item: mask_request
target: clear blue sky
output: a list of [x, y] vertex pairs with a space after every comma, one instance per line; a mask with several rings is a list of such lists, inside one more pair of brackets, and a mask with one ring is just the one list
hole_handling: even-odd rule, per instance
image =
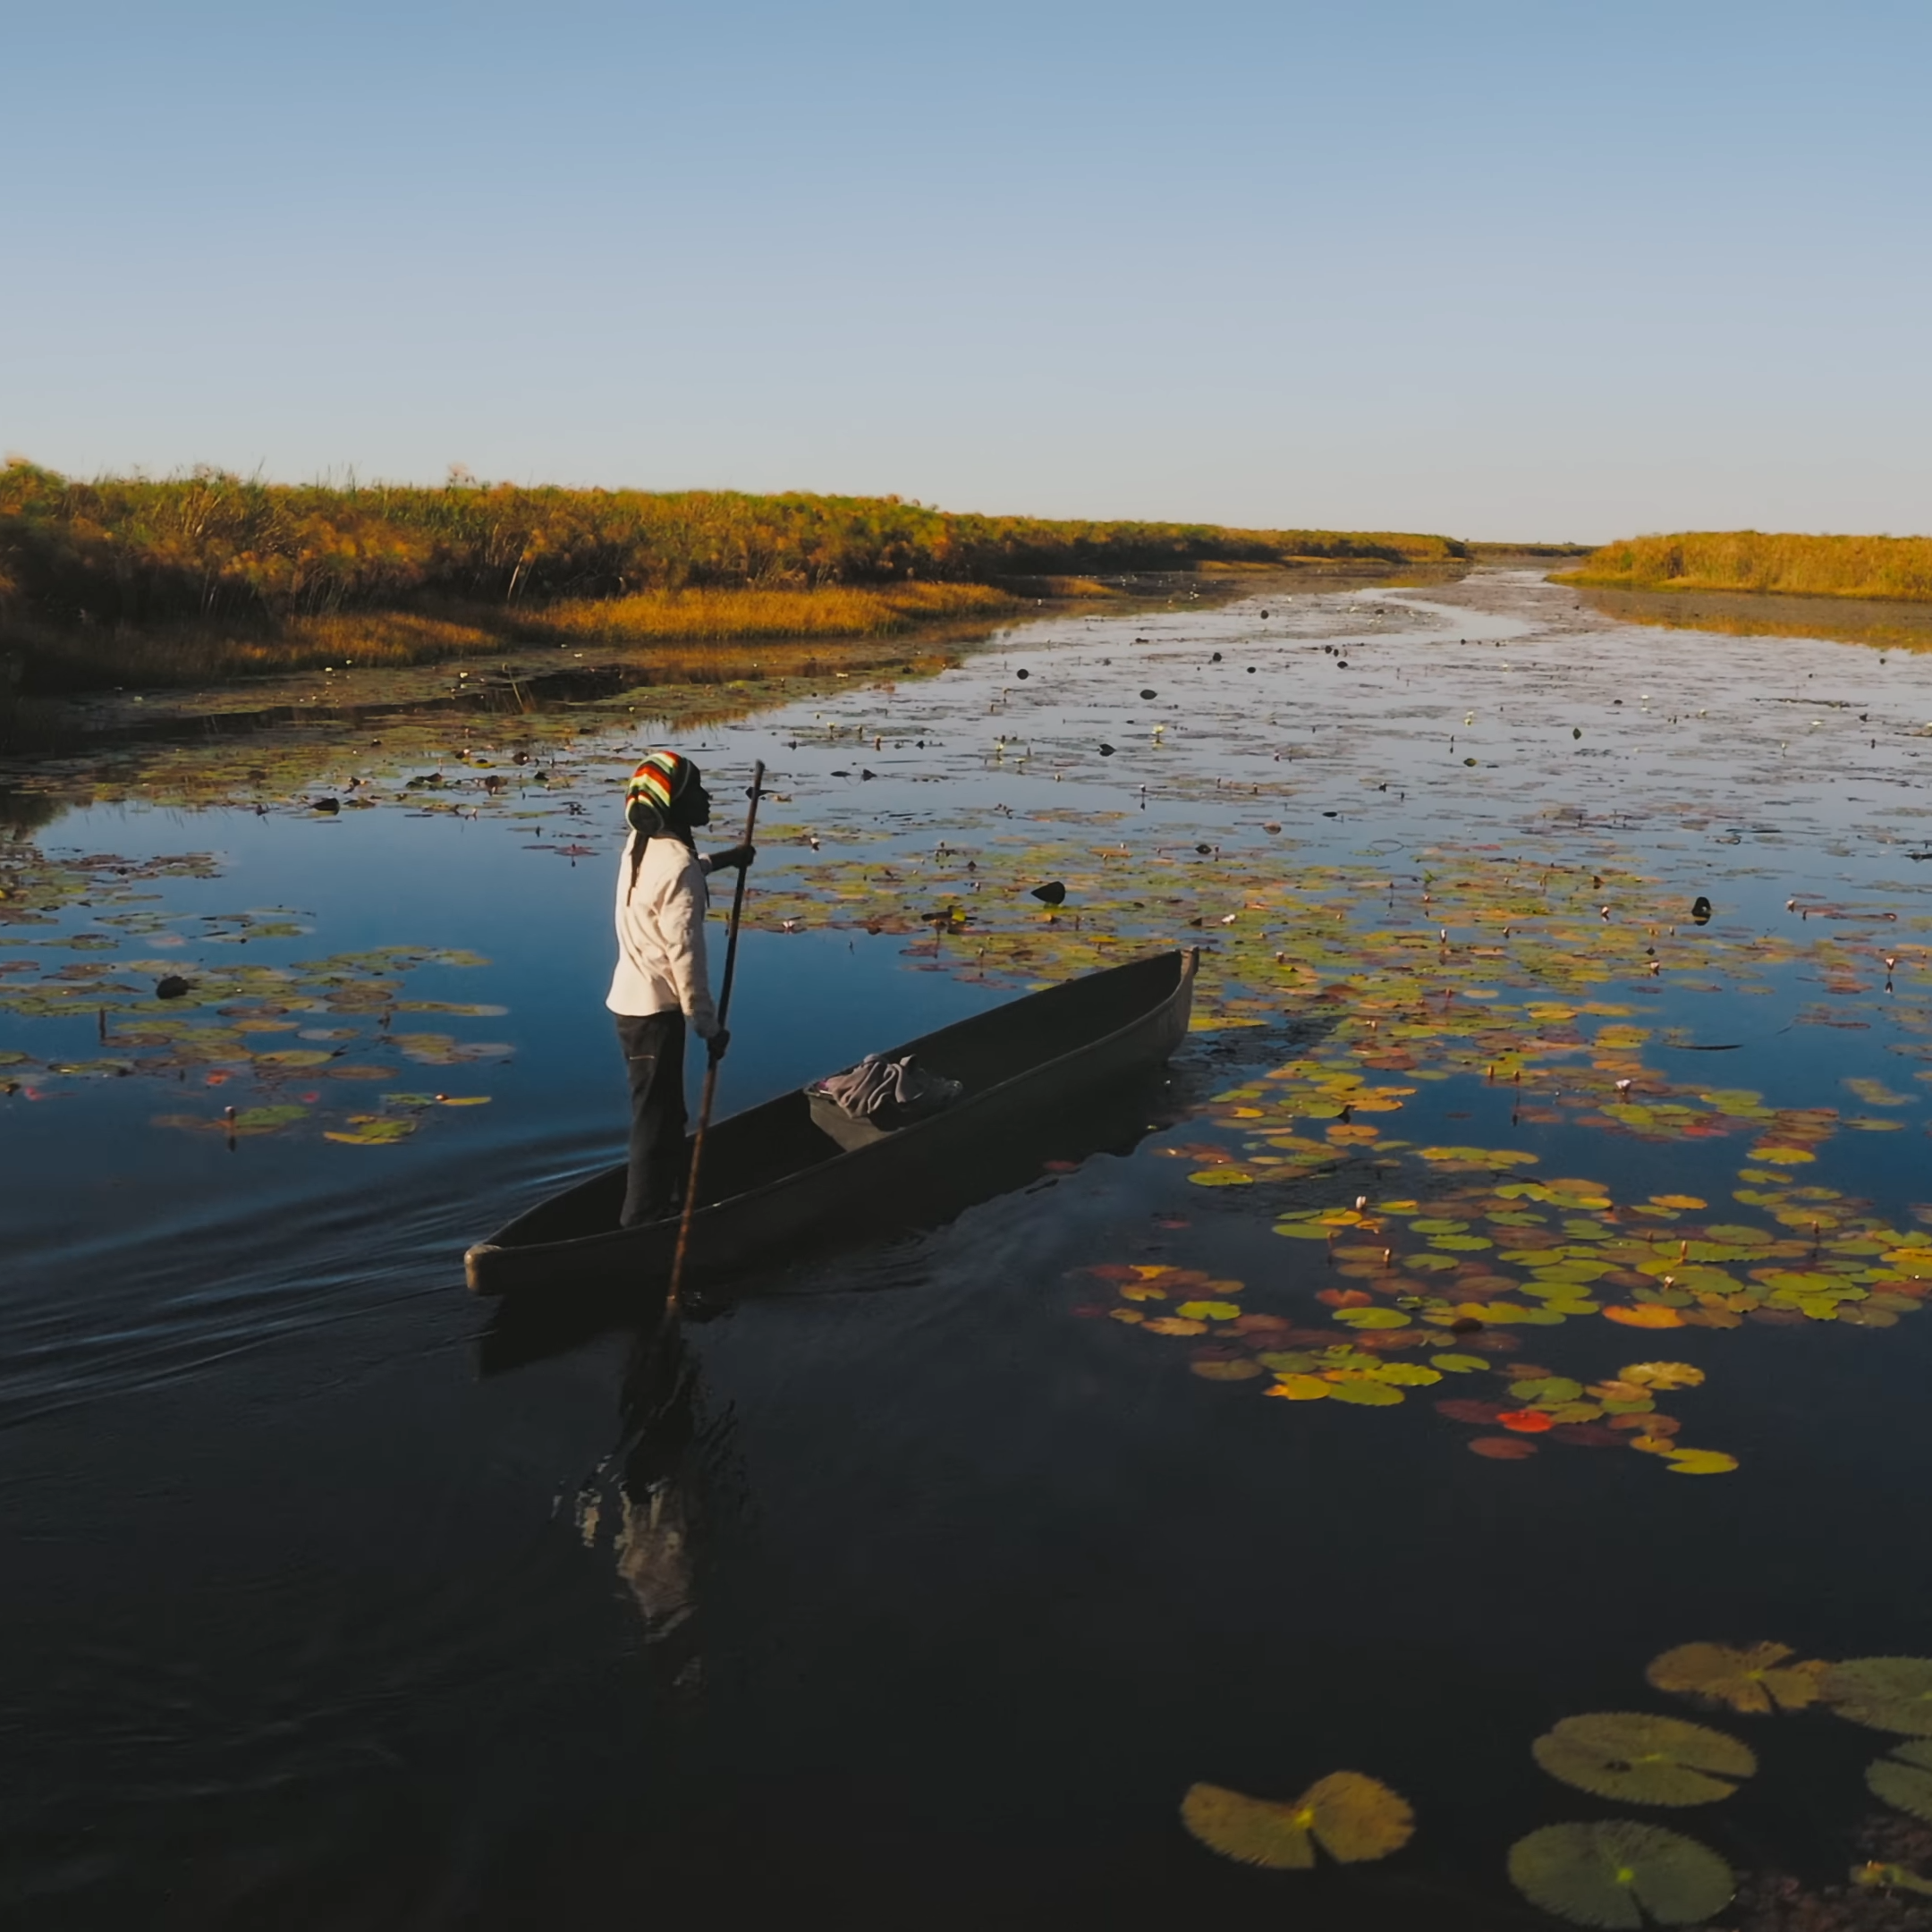
[[1682, 526], [1932, 530], [1932, 8], [1922, 1], [1334, 0], [879, 3], [294, 0], [0, 0], [0, 109], [8, 167], [0, 209], [0, 444], [71, 473], [207, 463], [294, 479], [332, 473], [434, 481], [453, 462], [491, 479], [894, 492], [958, 508], [1589, 539]]

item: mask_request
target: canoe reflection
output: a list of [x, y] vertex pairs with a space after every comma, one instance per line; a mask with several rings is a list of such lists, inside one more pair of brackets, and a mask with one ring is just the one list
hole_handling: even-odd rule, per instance
[[[629, 1332], [631, 1344], [619, 1391], [620, 1430], [616, 1445], [579, 1490], [575, 1515], [587, 1547], [609, 1546], [618, 1578], [635, 1604], [646, 1643], [668, 1646], [657, 1666], [678, 1690], [693, 1691], [701, 1681], [700, 1591], [703, 1455], [698, 1442], [702, 1366], [683, 1324], [661, 1325], [662, 1292], [643, 1282], [630, 1294], [606, 1291], [501, 1301], [479, 1340], [479, 1372], [497, 1376], [584, 1346], [604, 1335]], [[1147, 1135], [1170, 1125], [1179, 1097], [1167, 1073], [1157, 1070], [1111, 1084], [992, 1146], [943, 1175], [929, 1176], [917, 1222], [900, 1202], [893, 1246], [916, 1246], [968, 1208], [1022, 1187], [1038, 1186], [1094, 1155], [1129, 1155]], [[709, 1284], [704, 1300], [685, 1309], [691, 1323], [715, 1318], [733, 1302], [798, 1289], [823, 1292], [816, 1270], [767, 1267]], [[892, 1269], [902, 1283], [922, 1278], [923, 1269]]]

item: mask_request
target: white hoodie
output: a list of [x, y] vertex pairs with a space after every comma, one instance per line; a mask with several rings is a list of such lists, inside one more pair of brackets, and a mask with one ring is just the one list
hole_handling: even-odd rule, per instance
[[709, 1039], [716, 1031], [716, 1012], [709, 987], [704, 923], [708, 901], [705, 864], [674, 835], [648, 839], [633, 886], [631, 872], [631, 841], [627, 841], [619, 862], [615, 909], [619, 958], [606, 1004], [614, 1013], [639, 1017], [682, 1009], [699, 1039]]

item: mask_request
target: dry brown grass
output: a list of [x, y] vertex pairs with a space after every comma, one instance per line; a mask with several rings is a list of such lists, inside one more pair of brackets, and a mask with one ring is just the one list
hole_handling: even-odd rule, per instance
[[1734, 531], [1648, 536], [1605, 546], [1593, 553], [1578, 570], [1555, 575], [1552, 580], [1572, 585], [1692, 592], [1741, 592], [1797, 596], [1921, 601], [1932, 600], [1932, 537], [1821, 536]]
[[503, 632], [478, 624], [407, 613], [377, 612], [293, 619], [269, 635], [231, 624], [179, 622], [142, 629], [126, 626], [55, 627], [30, 622], [10, 625], [6, 642], [25, 656], [36, 687], [53, 691], [110, 686], [210, 684], [233, 679], [334, 665], [402, 666], [505, 648]]
[[542, 644], [612, 646], [882, 637], [938, 623], [995, 618], [1015, 604], [1009, 594], [980, 584], [918, 583], [866, 589], [836, 586], [797, 590], [712, 589], [648, 592], [623, 598], [570, 600], [541, 609], [455, 608], [437, 614], [374, 610], [291, 618], [273, 631], [211, 623], [179, 622], [152, 627], [15, 623], [8, 640], [30, 663], [39, 689], [213, 684], [238, 678], [329, 667], [399, 667]]
[[165, 479], [106, 477], [81, 483], [15, 458], [0, 468], [0, 594], [57, 622], [80, 612], [105, 623], [257, 615], [278, 620], [353, 609], [423, 608], [427, 600], [526, 606], [691, 587], [806, 589], [830, 585], [867, 588], [938, 581], [986, 584], [1012, 575], [1107, 575], [1306, 555], [1400, 563], [1464, 555], [1467, 547], [1439, 535], [1239, 529], [1199, 524], [1047, 519], [952, 513], [893, 497], [521, 488], [455, 482], [445, 487], [285, 486], [207, 470]]
[[620, 598], [571, 600], [519, 615], [516, 627], [520, 636], [547, 640], [585, 640], [614, 644], [679, 640], [830, 638], [890, 634], [933, 620], [996, 615], [1012, 606], [1013, 598], [1000, 590], [977, 584], [916, 583], [882, 587], [829, 586], [816, 589], [708, 589], [648, 591]]
[[327, 665], [402, 665], [531, 642], [614, 644], [890, 634], [911, 624], [990, 617], [1019, 596], [1115, 597], [1106, 579], [1243, 563], [1268, 568], [1287, 558], [1401, 565], [1466, 555], [1452, 538], [1397, 533], [1233, 530], [1205, 525], [1055, 520], [950, 513], [899, 499], [487, 487], [453, 479], [448, 487], [284, 486], [207, 470], [165, 479], [103, 478], [85, 483], [12, 459], [0, 467], [0, 672], [10, 657], [21, 666], [21, 691], [156, 682], [182, 683]]

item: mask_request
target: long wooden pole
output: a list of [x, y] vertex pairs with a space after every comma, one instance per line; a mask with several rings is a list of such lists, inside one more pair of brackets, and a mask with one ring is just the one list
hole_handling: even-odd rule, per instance
[[[691, 1230], [699, 1199], [699, 1187], [705, 1142], [716, 1093], [720, 1055], [708, 1057], [678, 1236], [666, 1296], [666, 1317], [674, 1319], [678, 1314]], [[721, 1032], [726, 1029], [733, 984], [741, 921], [747, 886], [749, 866], [740, 867], [729, 919], [725, 961], [717, 1005], [717, 1026]], [[756, 764], [742, 844], [752, 844], [765, 767], [762, 759]]]

